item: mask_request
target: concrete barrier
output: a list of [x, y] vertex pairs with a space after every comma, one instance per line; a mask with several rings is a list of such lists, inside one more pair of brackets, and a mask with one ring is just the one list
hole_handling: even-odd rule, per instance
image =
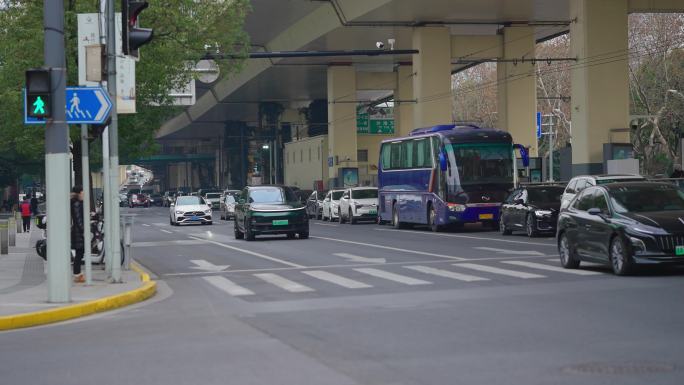
[[0, 219], [0, 255], [7, 255], [9, 252], [9, 219]]
[[23, 221], [20, 212], [15, 212], [14, 216], [15, 220], [16, 229], [16, 233], [23, 233]]
[[13, 215], [8, 218], [8, 245], [11, 247], [16, 247], [16, 233], [17, 235], [16, 219]]

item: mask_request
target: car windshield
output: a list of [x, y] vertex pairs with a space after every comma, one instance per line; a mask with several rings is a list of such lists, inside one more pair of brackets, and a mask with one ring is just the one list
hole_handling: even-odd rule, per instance
[[378, 197], [378, 193], [377, 189], [363, 189], [361, 190], [351, 190], [351, 198], [354, 199], [369, 199], [376, 198]]
[[206, 198], [209, 199], [216, 199], [220, 198], [221, 193], [208, 193], [207, 195], [206, 193]]
[[340, 199], [344, 193], [344, 191], [334, 191], [332, 194], [332, 200], [336, 200], [335, 201]]
[[508, 143], [467, 143], [465, 144], [452, 144], [446, 146], [450, 162], [450, 167], [456, 166], [461, 185], [488, 183], [511, 183], [513, 179], [512, 152], [512, 146]]
[[531, 203], [543, 204], [546, 203], [556, 203], [560, 204], [561, 197], [564, 191], [564, 187], [547, 187], [543, 188], [532, 188], [528, 189], [528, 201]]
[[290, 201], [290, 202], [299, 200], [290, 190], [279, 188], [260, 188], [258, 189], [250, 190], [249, 195], [250, 199], [249, 200], [250, 203], [284, 203]]
[[[636, 212], [646, 212], [667, 211], [684, 210], [684, 192], [674, 187], [666, 185], [658, 186], [631, 186], [621, 187], [617, 189], [611, 189], [610, 194], [611, 202], [613, 206], [618, 213]], [[648, 200], [643, 198], [648, 196]]]
[[193, 205], [198, 205], [203, 204], [203, 200], [199, 197], [195, 196], [182, 196], [178, 198], [176, 202], [176, 206]]

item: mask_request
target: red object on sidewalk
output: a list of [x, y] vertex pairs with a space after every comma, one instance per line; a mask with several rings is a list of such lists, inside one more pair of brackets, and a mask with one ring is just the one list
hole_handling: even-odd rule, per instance
[[31, 207], [29, 202], [28, 201], [24, 201], [20, 206], [21, 212], [22, 217], [30, 217], [31, 215]]

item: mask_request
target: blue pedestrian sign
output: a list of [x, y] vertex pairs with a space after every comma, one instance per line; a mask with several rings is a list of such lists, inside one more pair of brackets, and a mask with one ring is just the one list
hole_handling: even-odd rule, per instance
[[[106, 121], [112, 108], [112, 104], [107, 91], [100, 87], [66, 87], [66, 119], [68, 124], [100, 124]], [[47, 120], [38, 118], [29, 117], [27, 111], [32, 106], [27, 106], [26, 92], [24, 90], [24, 120], [25, 124], [45, 124]]]
[[541, 112], [537, 112], [536, 115], [536, 129], [537, 139], [540, 139], [542, 136], [542, 117]]

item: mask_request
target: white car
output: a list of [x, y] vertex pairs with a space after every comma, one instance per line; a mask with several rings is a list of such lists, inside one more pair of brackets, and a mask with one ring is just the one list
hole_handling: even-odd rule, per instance
[[325, 220], [333, 221], [338, 218], [339, 209], [338, 205], [340, 199], [344, 193], [344, 190], [339, 189], [337, 190], [331, 190], [327, 193], [323, 202], [323, 209], [322, 218], [325, 222]]
[[339, 207], [339, 211], [340, 223], [347, 221], [351, 224], [355, 223], [359, 220], [368, 220], [377, 221], [378, 195], [378, 189], [374, 187], [357, 187], [346, 190], [340, 200]]
[[208, 193], [204, 195], [204, 198], [208, 205], [210, 205], [214, 209], [220, 209], [220, 205], [221, 193]]
[[212, 211], [211, 206], [207, 204], [203, 198], [195, 196], [180, 196], [170, 206], [170, 224], [177, 226], [183, 224], [212, 224]]
[[639, 175], [632, 175], [628, 174], [624, 175], [619, 175], [583, 175], [572, 178], [567, 185], [561, 198], [561, 210], [568, 207], [573, 198], [582, 191], [587, 188], [593, 186], [617, 182], [622, 182], [645, 181], [646, 179]]

